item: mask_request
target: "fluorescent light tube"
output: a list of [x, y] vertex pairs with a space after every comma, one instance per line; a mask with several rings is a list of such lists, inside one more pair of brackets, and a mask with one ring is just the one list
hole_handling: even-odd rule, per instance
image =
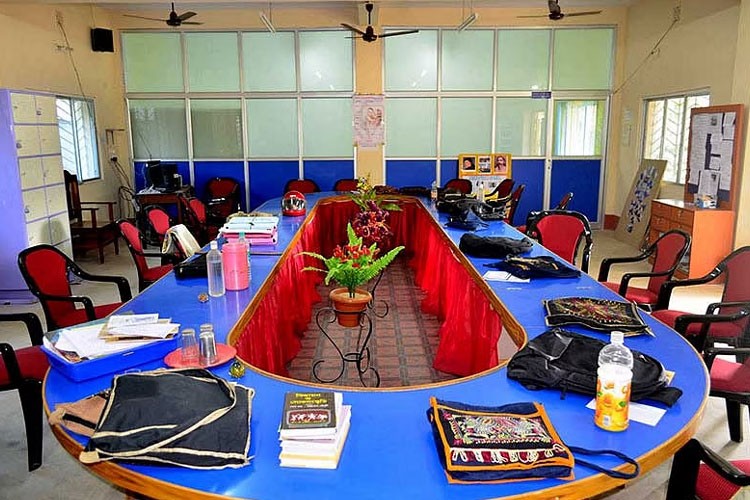
[[260, 18], [263, 23], [269, 32], [274, 33], [276, 33], [276, 29], [271, 22], [264, 12], [261, 11], [259, 15]]
[[466, 29], [477, 21], [479, 15], [475, 12], [469, 16], [461, 22], [461, 24], [455, 29], [458, 31], [462, 31]]

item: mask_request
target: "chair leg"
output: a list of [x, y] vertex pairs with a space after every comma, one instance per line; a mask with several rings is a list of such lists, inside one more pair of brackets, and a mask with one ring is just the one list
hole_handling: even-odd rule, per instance
[[114, 244], [115, 254], [118, 255], [119, 255], [119, 236], [116, 235], [114, 239]]
[[28, 467], [29, 471], [35, 470], [41, 466], [42, 462], [43, 419], [42, 396], [42, 381], [28, 380], [23, 383], [19, 390], [25, 427], [28, 452]]
[[742, 422], [742, 411], [741, 404], [735, 401], [725, 400], [729, 431], [731, 440], [738, 443], [743, 441]]

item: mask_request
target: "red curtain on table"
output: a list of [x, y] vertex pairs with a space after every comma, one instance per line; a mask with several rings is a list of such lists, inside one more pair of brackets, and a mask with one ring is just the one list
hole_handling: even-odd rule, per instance
[[[454, 254], [431, 215], [415, 201], [403, 201], [401, 212], [391, 212], [390, 219], [394, 245], [404, 245], [415, 273], [416, 282], [426, 294], [421, 309], [436, 316], [442, 321], [439, 331], [440, 340], [433, 366], [438, 370], [460, 376], [468, 376], [496, 366], [498, 361], [496, 347], [502, 328], [500, 316], [492, 307], [488, 298]], [[294, 248], [279, 269], [252, 317], [239, 336], [236, 346], [240, 357], [254, 366], [276, 374], [286, 375], [286, 365], [300, 351], [300, 339], [311, 319], [312, 305], [321, 299], [316, 289], [323, 273], [303, 272], [304, 267], [313, 265], [320, 267], [320, 261], [298, 255], [301, 251], [311, 251], [330, 256], [334, 247], [346, 240], [346, 225], [359, 208], [350, 200], [342, 199], [319, 204], [313, 217], [306, 226]]]

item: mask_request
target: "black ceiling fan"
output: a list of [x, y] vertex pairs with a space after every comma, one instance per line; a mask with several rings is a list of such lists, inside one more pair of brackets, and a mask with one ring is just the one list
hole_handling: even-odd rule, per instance
[[366, 42], [373, 42], [380, 38], [410, 34], [420, 32], [416, 29], [390, 32], [380, 34], [376, 34], [372, 25], [371, 16], [374, 5], [370, 2], [365, 3], [365, 8], [367, 12], [368, 24], [364, 31], [352, 25], [345, 23], [341, 23], [342, 26], [357, 34], [354, 38], [360, 38]]
[[167, 19], [154, 18], [135, 15], [124, 14], [125, 16], [134, 18], [165, 22], [169, 26], [178, 27], [184, 24], [189, 25], [201, 25], [201, 22], [191, 22], [187, 20], [197, 15], [195, 12], [189, 11], [178, 15], [175, 10], [174, 3], [171, 3], [171, 11]]
[[602, 10], [577, 12], [566, 14], [562, 12], [559, 4], [559, 0], [548, 0], [549, 15], [529, 15], [517, 16], [520, 18], [538, 18], [547, 17], [551, 20], [556, 21], [560, 20], [566, 17], [572, 17], [594, 15], [600, 14]]

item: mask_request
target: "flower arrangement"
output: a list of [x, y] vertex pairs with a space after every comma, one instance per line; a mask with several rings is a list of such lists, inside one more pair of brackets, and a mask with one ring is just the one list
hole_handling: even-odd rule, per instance
[[301, 252], [306, 255], [322, 260], [327, 269], [322, 269], [315, 267], [307, 267], [303, 270], [325, 272], [326, 276], [324, 281], [327, 286], [332, 280], [347, 289], [350, 297], [354, 299], [357, 287], [367, 282], [376, 276], [387, 267], [404, 247], [400, 246], [393, 249], [378, 258], [379, 249], [375, 243], [368, 246], [364, 246], [362, 237], [357, 236], [350, 222], [347, 227], [348, 244], [335, 247], [332, 256], [327, 258], [314, 252]]
[[388, 224], [389, 212], [402, 210], [397, 204], [385, 200], [382, 196], [378, 195], [374, 187], [364, 178], [359, 178], [357, 191], [349, 195], [356, 205], [360, 208], [360, 212], [353, 217], [352, 226], [356, 235], [361, 237], [368, 244], [385, 244], [390, 240], [392, 233]]

